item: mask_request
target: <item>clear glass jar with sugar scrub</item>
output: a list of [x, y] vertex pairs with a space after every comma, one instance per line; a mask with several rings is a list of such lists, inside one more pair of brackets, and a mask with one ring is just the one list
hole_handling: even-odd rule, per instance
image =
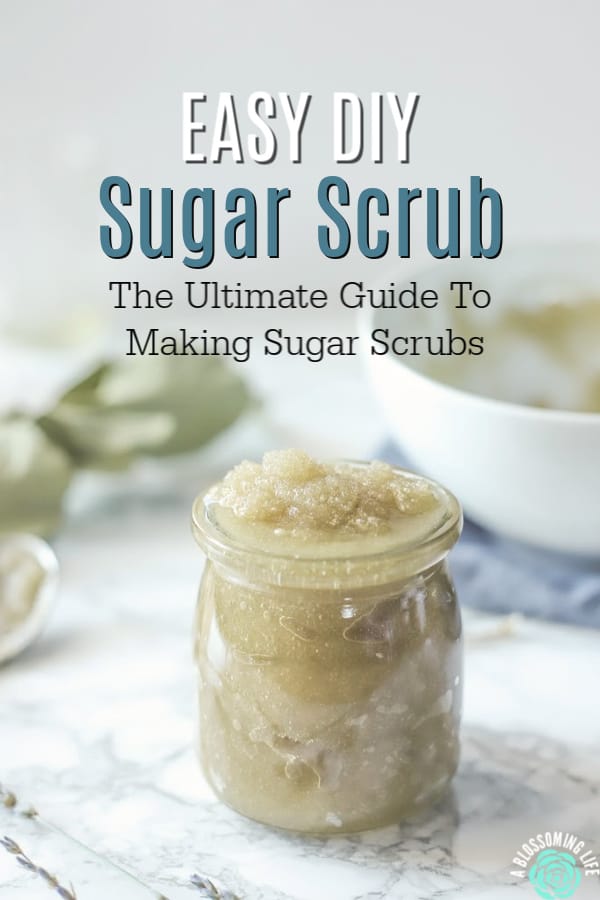
[[445, 558], [461, 532], [462, 518], [459, 504], [450, 493], [432, 481], [380, 463], [319, 463], [300, 451], [274, 451], [259, 463], [242, 463], [194, 503], [193, 531], [207, 558], [199, 595], [195, 628], [195, 657], [199, 672], [200, 758], [203, 771], [219, 797], [236, 810], [263, 823], [313, 833], [353, 831], [383, 826], [422, 810], [443, 794], [458, 764], [462, 681], [462, 646], [460, 612]]

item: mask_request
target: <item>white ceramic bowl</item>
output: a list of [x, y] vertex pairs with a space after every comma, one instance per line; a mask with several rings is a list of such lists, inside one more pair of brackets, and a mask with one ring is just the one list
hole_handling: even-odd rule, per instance
[[[392, 355], [370, 355], [367, 349], [366, 359], [372, 383], [396, 441], [417, 468], [443, 483], [460, 499], [467, 514], [477, 522], [505, 535], [553, 550], [600, 556], [600, 413], [584, 413], [532, 407], [477, 394], [433, 379], [420, 359], [418, 372], [414, 363]], [[553, 297], [551, 285], [561, 283], [560, 297], [597, 296], [600, 304], [600, 250], [588, 247], [565, 248], [539, 247], [518, 249], [485, 270], [479, 261], [450, 261], [420, 273], [395, 275], [397, 286], [416, 278], [420, 288], [445, 284], [450, 277], [470, 278], [493, 293], [495, 284], [500, 287], [492, 303], [518, 308], [527, 302], [527, 292], [536, 294], [536, 303]], [[369, 348], [372, 328], [390, 326], [400, 335], [406, 323], [403, 311], [362, 310], [361, 319], [362, 347]], [[497, 365], [500, 357], [511, 362], [511, 346], [506, 346], [504, 354], [485, 352], [477, 361], [487, 393], [493, 380], [487, 367]], [[431, 333], [438, 313], [411, 311], [409, 332]], [[485, 340], [494, 341], [493, 318]], [[523, 371], [523, 393], [530, 380]], [[485, 322], [485, 310], [477, 321]]]

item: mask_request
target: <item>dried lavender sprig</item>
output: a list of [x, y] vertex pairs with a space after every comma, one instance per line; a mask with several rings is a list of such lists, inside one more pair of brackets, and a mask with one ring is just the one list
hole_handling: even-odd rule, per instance
[[18, 843], [8, 836], [4, 836], [0, 842], [7, 852], [16, 857], [16, 861], [24, 868], [42, 878], [46, 883], [49, 888], [56, 891], [63, 900], [77, 900], [76, 892], [72, 884], [70, 884], [70, 890], [62, 886], [56, 877], [50, 873], [43, 867], [36, 865], [18, 844]]
[[[135, 881], [151, 893], [155, 893], [155, 900], [168, 900], [170, 899], [161, 893], [156, 893], [139, 879], [113, 862], [99, 855], [94, 851], [51, 822], [41, 817], [36, 809], [32, 806], [22, 807], [16, 795], [0, 783], [0, 804], [26, 818], [38, 820], [45, 827], [63, 836], [103, 862]], [[65, 900], [71, 900], [76, 895], [72, 884], [70, 891], [58, 884], [55, 891]], [[11, 838], [6, 838], [1, 842], [9, 852], [14, 853], [11, 847], [18, 846]], [[26, 863], [19, 860], [21, 865], [28, 868]], [[8, 845], [4, 842], [8, 840]]]
[[4, 790], [0, 784], [0, 796], [2, 799], [3, 805], [8, 808], [14, 808], [17, 804], [17, 799], [13, 792]]
[[219, 889], [212, 880], [205, 876], [201, 876], [195, 873], [190, 878], [191, 883], [200, 890], [204, 892], [204, 897], [208, 900], [240, 900], [239, 896], [226, 889]]
[[[14, 793], [6, 788], [0, 782], [0, 803], [7, 808], [16, 810], [19, 805], [19, 801]], [[17, 810], [24, 816], [28, 818], [34, 818], [38, 816], [38, 814], [34, 807], [30, 806], [23, 809]]]
[[[226, 889], [219, 889], [208, 877], [193, 874], [190, 879], [191, 883], [200, 890], [204, 890], [206, 900], [240, 900], [239, 896]], [[19, 812], [23, 816], [29, 818], [40, 818], [37, 810], [32, 805], [21, 809], [18, 799], [14, 793], [3, 786], [0, 781], [0, 804]], [[65, 836], [70, 840], [78, 843], [89, 852], [94, 853], [93, 851], [53, 824], [43, 818], [42, 822], [53, 830]], [[75, 893], [71, 884], [71, 893], [58, 884], [55, 891], [65, 900], [73, 900]], [[110, 865], [119, 869], [145, 887], [148, 887], [134, 876], [117, 866], [114, 862], [110, 861]], [[5, 844], [6, 840], [10, 843], [12, 839], [6, 837], [1, 842], [8, 852], [15, 853]], [[156, 894], [156, 900], [169, 900], [164, 894]], [[25, 861], [19, 864], [26, 866]], [[11, 842], [17, 847], [16, 842]]]

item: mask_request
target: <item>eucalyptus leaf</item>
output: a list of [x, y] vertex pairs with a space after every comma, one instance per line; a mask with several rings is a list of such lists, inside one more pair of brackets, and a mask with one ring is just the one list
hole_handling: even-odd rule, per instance
[[217, 357], [194, 359], [172, 357], [148, 358], [144, 357], [104, 364], [65, 393], [52, 412], [40, 419], [40, 425], [51, 439], [65, 449], [78, 466], [112, 469], [126, 467], [138, 455], [164, 456], [192, 451], [200, 447], [234, 422], [251, 403], [251, 397], [242, 380]]
[[61, 517], [63, 497], [73, 475], [73, 465], [67, 454], [50, 440], [36, 422], [18, 414], [0, 418], [0, 533], [10, 531], [28, 532], [39, 535], [48, 535], [56, 529]]

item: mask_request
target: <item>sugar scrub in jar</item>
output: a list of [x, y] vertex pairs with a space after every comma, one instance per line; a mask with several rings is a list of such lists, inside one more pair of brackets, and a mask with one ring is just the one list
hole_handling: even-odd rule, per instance
[[243, 461], [193, 504], [193, 532], [207, 559], [199, 594], [195, 631], [195, 657], [199, 672], [200, 758], [203, 771], [219, 797], [234, 809], [258, 821], [285, 828], [316, 833], [355, 831], [393, 823], [428, 806], [445, 791], [458, 764], [462, 684], [462, 647], [460, 612], [445, 558], [461, 531], [462, 517], [457, 499], [435, 482], [380, 462], [318, 462], [299, 450], [267, 452], [261, 464]]

